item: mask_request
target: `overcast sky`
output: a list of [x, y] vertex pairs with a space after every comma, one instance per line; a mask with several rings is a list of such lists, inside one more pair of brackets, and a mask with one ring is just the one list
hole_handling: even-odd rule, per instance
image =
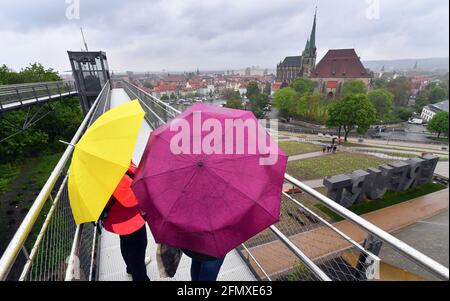
[[[0, 63], [17, 70], [33, 62], [38, 62], [61, 71], [70, 69], [66, 50], [80, 50], [83, 46], [79, 27], [83, 26], [89, 50], [106, 50], [111, 70], [120, 71], [132, 70], [137, 71], [186, 70], [215, 70], [238, 69], [251, 65], [272, 68], [285, 56], [301, 54], [311, 30], [315, 6], [318, 5], [317, 38], [319, 60], [329, 48], [355, 48], [363, 60], [409, 58], [448, 57], [449, 47], [449, 1], [445, 0], [213, 0], [150, 0], [146, 1], [130, 0], [0, 0]], [[80, 1], [79, 19], [73, 5]]]

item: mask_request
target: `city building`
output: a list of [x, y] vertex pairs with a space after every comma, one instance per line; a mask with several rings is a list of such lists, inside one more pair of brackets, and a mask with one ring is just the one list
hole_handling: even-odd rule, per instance
[[372, 77], [369, 71], [364, 66], [354, 49], [331, 49], [327, 53], [317, 65], [312, 73], [310, 78], [317, 83], [317, 87], [318, 91], [325, 94], [331, 98], [341, 93], [344, 83], [350, 80], [361, 80], [368, 86]]
[[424, 107], [421, 114], [421, 118], [426, 122], [429, 122], [437, 113], [442, 112], [449, 112], [449, 99], [445, 101], [434, 104], [431, 104]]
[[317, 12], [315, 13], [312, 30], [310, 37], [307, 41], [305, 48], [301, 56], [290, 56], [285, 58], [283, 62], [280, 62], [277, 66], [277, 71], [276, 82], [282, 82], [286, 84], [290, 84], [296, 79], [300, 77], [310, 77], [313, 69], [314, 71], [316, 60], [317, 55], [316, 38], [316, 20]]

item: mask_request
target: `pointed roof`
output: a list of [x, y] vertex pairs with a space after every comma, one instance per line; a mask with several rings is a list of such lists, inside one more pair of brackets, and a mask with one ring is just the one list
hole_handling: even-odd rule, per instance
[[370, 78], [371, 76], [367, 71], [356, 53], [354, 49], [331, 49], [327, 53], [317, 65], [311, 75], [312, 78]]
[[316, 55], [317, 48], [316, 45], [316, 28], [317, 10], [317, 6], [316, 9], [314, 17], [313, 25], [311, 33], [306, 45], [305, 49], [303, 53], [304, 56], [312, 57]]

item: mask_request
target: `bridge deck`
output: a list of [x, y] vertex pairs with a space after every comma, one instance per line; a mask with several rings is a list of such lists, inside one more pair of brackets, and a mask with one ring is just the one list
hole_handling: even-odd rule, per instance
[[60, 93], [49, 96], [45, 96], [37, 98], [27, 99], [22, 101], [18, 101], [7, 103], [0, 103], [0, 111], [9, 111], [28, 106], [40, 103], [44, 103], [53, 100], [57, 99], [61, 97], [66, 97], [76, 95], [79, 93], [76, 91], [72, 91], [68, 92]]
[[[131, 276], [125, 273], [125, 265], [120, 252], [120, 243], [118, 235], [103, 231], [100, 238], [99, 267], [98, 279], [101, 281], [127, 281], [131, 280]], [[156, 261], [156, 244], [148, 227], [147, 228], [148, 243], [146, 255], [151, 257], [151, 262], [147, 267], [147, 273], [151, 280], [169, 280], [190, 281], [190, 258], [184, 255], [183, 256], [176, 274], [174, 278], [166, 279], [160, 278]], [[235, 250], [228, 254], [222, 267], [218, 280], [243, 281], [254, 281], [256, 279], [246, 264]], [[151, 128], [146, 121], [144, 121], [140, 132], [133, 157], [133, 162], [139, 164], [141, 157], [146, 145], [146, 143], [151, 132]], [[124, 89], [112, 89], [111, 96], [111, 108], [130, 100]]]

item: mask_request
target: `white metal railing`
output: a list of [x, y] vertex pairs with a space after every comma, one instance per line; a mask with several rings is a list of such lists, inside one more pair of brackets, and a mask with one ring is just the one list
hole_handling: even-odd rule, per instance
[[[32, 206], [19, 227], [0, 259], [0, 280], [6, 280], [9, 273], [14, 264], [19, 254], [24, 247], [28, 237], [40, 216], [47, 213], [47, 216], [29, 255], [27, 256], [25, 265], [22, 271], [21, 280], [40, 280], [61, 279], [61, 275], [65, 274], [68, 253], [67, 246], [72, 240], [75, 228], [75, 224], [69, 207], [66, 180], [69, 161], [75, 145], [94, 118], [96, 118], [100, 115], [97, 109], [99, 105], [107, 101], [108, 92], [110, 88], [109, 82], [107, 82], [91, 108], [85, 117], [71, 141], [35, 200]], [[48, 212], [43, 212], [44, 205], [49, 201], [51, 202], [51, 206]], [[56, 195], [53, 199], [52, 193], [56, 188]], [[57, 183], [61, 186], [56, 187]]]
[[24, 106], [48, 101], [48, 100], [65, 96], [73, 95], [77, 93], [74, 81], [54, 81], [52, 82], [45, 82], [10, 85], [0, 85], [0, 111], [4, 111], [16, 109]]
[[285, 179], [319, 201], [324, 205], [336, 213], [360, 227], [372, 235], [391, 246], [395, 250], [400, 253], [438, 277], [444, 280], [449, 280], [449, 269], [422, 253], [400, 240], [354, 213], [313, 189], [286, 173]]

